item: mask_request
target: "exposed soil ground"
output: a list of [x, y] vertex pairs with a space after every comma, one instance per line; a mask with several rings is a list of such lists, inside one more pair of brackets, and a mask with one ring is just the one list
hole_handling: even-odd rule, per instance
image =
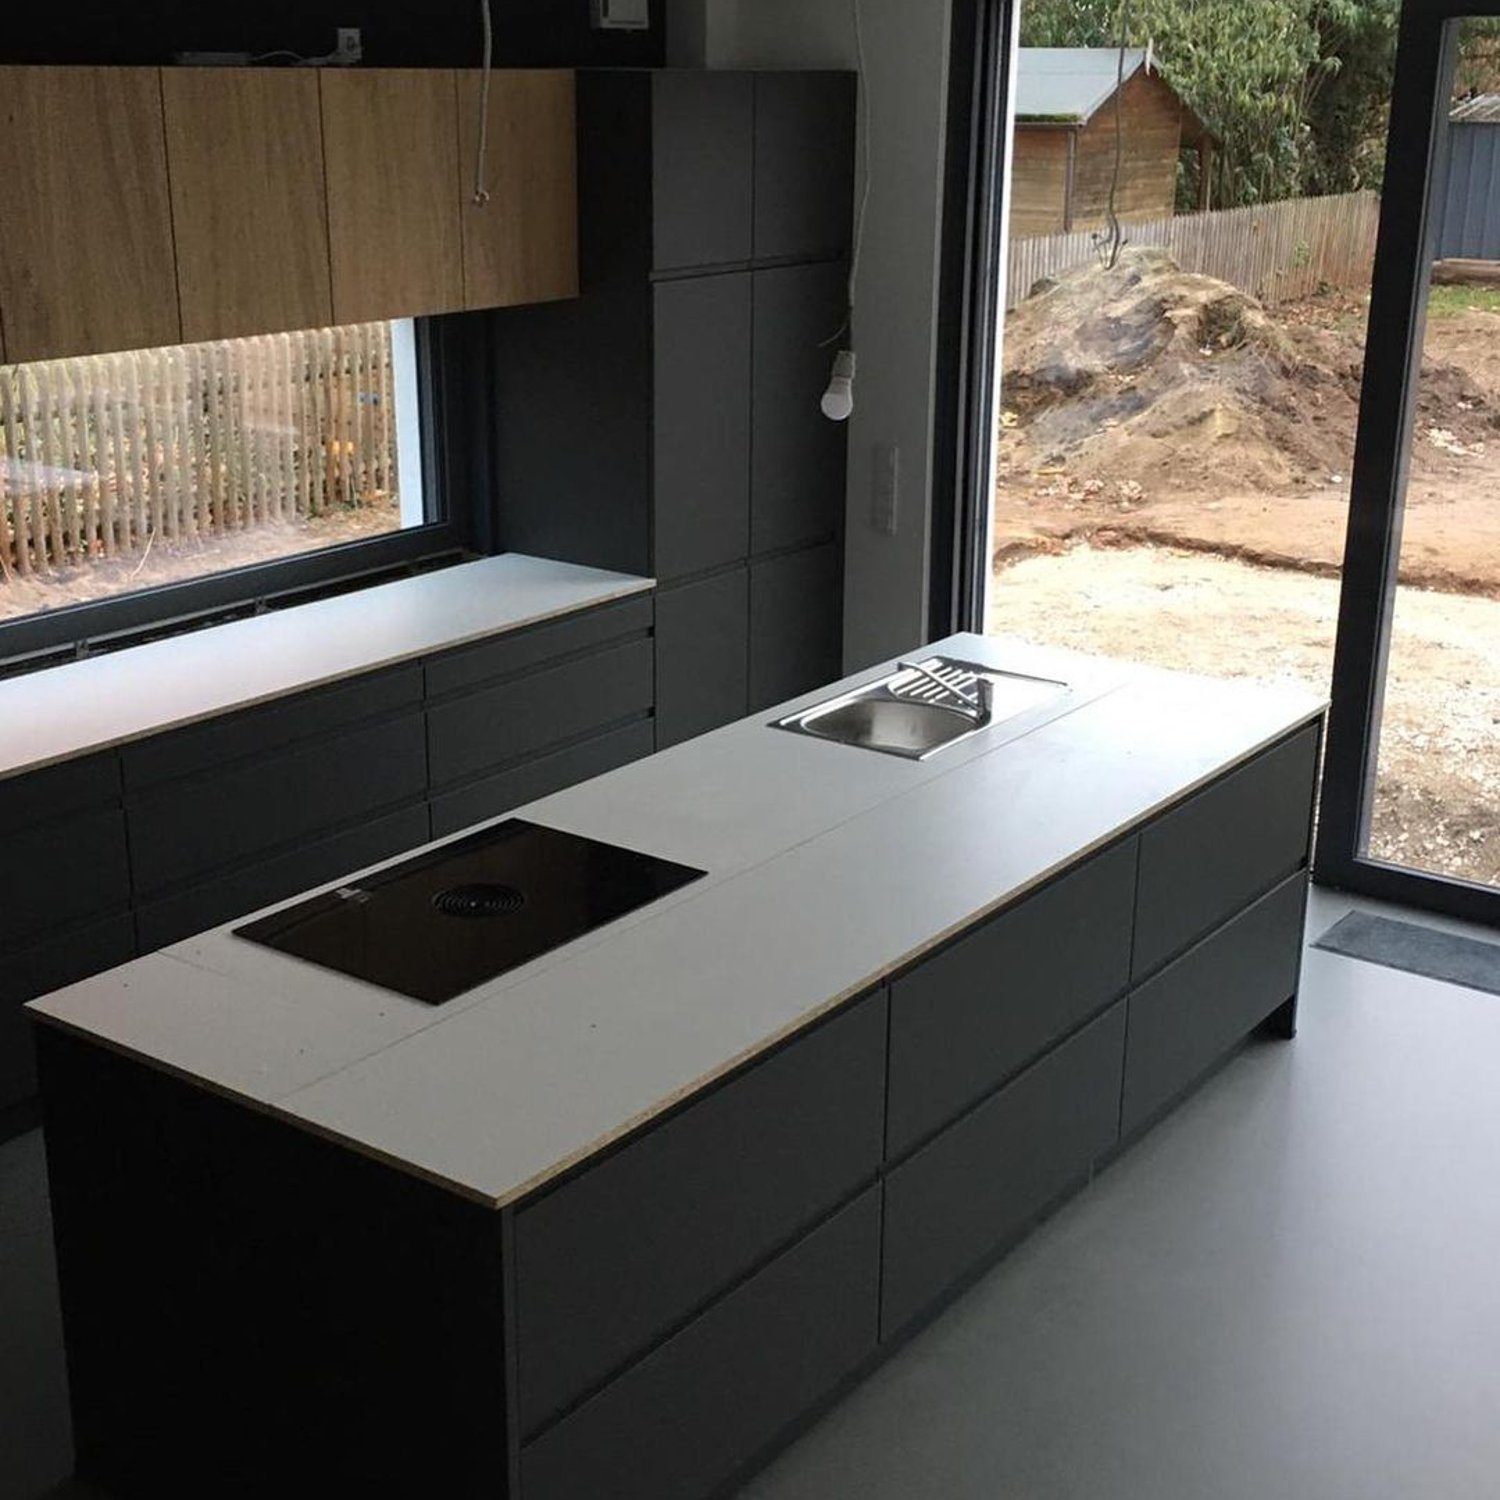
[[[1062, 555], [1027, 558], [999, 570], [988, 623], [992, 633], [1216, 677], [1298, 682], [1327, 694], [1338, 601], [1338, 581], [1168, 548], [1097, 549], [1083, 543]], [[1500, 671], [1494, 656], [1500, 633], [1500, 606], [1488, 598], [1404, 589], [1398, 605], [1397, 650], [1390, 665], [1372, 832], [1372, 852], [1381, 858], [1486, 882], [1500, 882]]]
[[[1289, 677], [1328, 691], [1361, 375], [1365, 304], [1337, 295], [1271, 311], [1220, 282], [1181, 273], [1158, 251], [1133, 249], [1113, 274], [1086, 266], [1024, 303], [1007, 319], [992, 630], [1215, 676]], [[1500, 440], [1500, 299], [1446, 288], [1429, 321], [1406, 510], [1398, 604], [1371, 847], [1379, 857], [1500, 884], [1500, 510], [1492, 474]]]
[[146, 553], [116, 558], [102, 557], [47, 573], [0, 577], [0, 620], [146, 589], [315, 550], [396, 530], [401, 524], [396, 506], [387, 504], [337, 510], [305, 521], [266, 523], [251, 530], [174, 543], [154, 542]]

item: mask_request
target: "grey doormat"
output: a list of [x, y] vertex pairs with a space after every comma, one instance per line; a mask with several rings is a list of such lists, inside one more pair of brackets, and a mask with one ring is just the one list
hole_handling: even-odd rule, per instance
[[1500, 945], [1390, 918], [1354, 912], [1345, 916], [1318, 939], [1314, 946], [1343, 955], [1500, 995]]

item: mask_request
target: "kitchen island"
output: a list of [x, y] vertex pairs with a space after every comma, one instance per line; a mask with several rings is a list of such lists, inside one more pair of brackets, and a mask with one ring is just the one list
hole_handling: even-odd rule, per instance
[[1303, 694], [1131, 669], [965, 635], [932, 648], [946, 655], [1067, 683], [1068, 691], [920, 762], [781, 733], [770, 720], [836, 692], [829, 688], [519, 810], [531, 822], [707, 872], [667, 896], [435, 1007], [252, 944], [221, 928], [35, 1003], [79, 1470], [122, 1494], [185, 1495], [212, 1473], [220, 1493], [265, 1493], [323, 1481], [383, 1494], [693, 1497], [728, 1486], [893, 1347], [1263, 1023], [1292, 1033], [1321, 704]]

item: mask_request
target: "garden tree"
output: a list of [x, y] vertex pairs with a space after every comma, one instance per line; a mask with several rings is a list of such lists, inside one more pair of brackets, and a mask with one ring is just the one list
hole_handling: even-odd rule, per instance
[[[1219, 139], [1212, 189], [1213, 203], [1224, 207], [1294, 196], [1381, 187], [1401, 0], [1133, 0], [1128, 12], [1129, 45], [1152, 43], [1163, 74]], [[1028, 46], [1118, 46], [1123, 9], [1120, 0], [1023, 0], [1022, 43]], [[1463, 23], [1455, 88], [1459, 96], [1500, 89], [1500, 18], [1474, 18]], [[1195, 184], [1187, 183], [1184, 206], [1195, 199]]]

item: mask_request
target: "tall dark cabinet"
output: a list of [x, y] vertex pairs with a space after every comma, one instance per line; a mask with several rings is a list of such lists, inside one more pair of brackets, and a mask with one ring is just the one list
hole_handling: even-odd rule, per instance
[[855, 77], [844, 73], [597, 71], [578, 75], [581, 299], [497, 314], [498, 529], [502, 547], [657, 576], [656, 664], [657, 746], [663, 748], [840, 675], [846, 428], [823, 417], [818, 405], [844, 325], [853, 186]]

